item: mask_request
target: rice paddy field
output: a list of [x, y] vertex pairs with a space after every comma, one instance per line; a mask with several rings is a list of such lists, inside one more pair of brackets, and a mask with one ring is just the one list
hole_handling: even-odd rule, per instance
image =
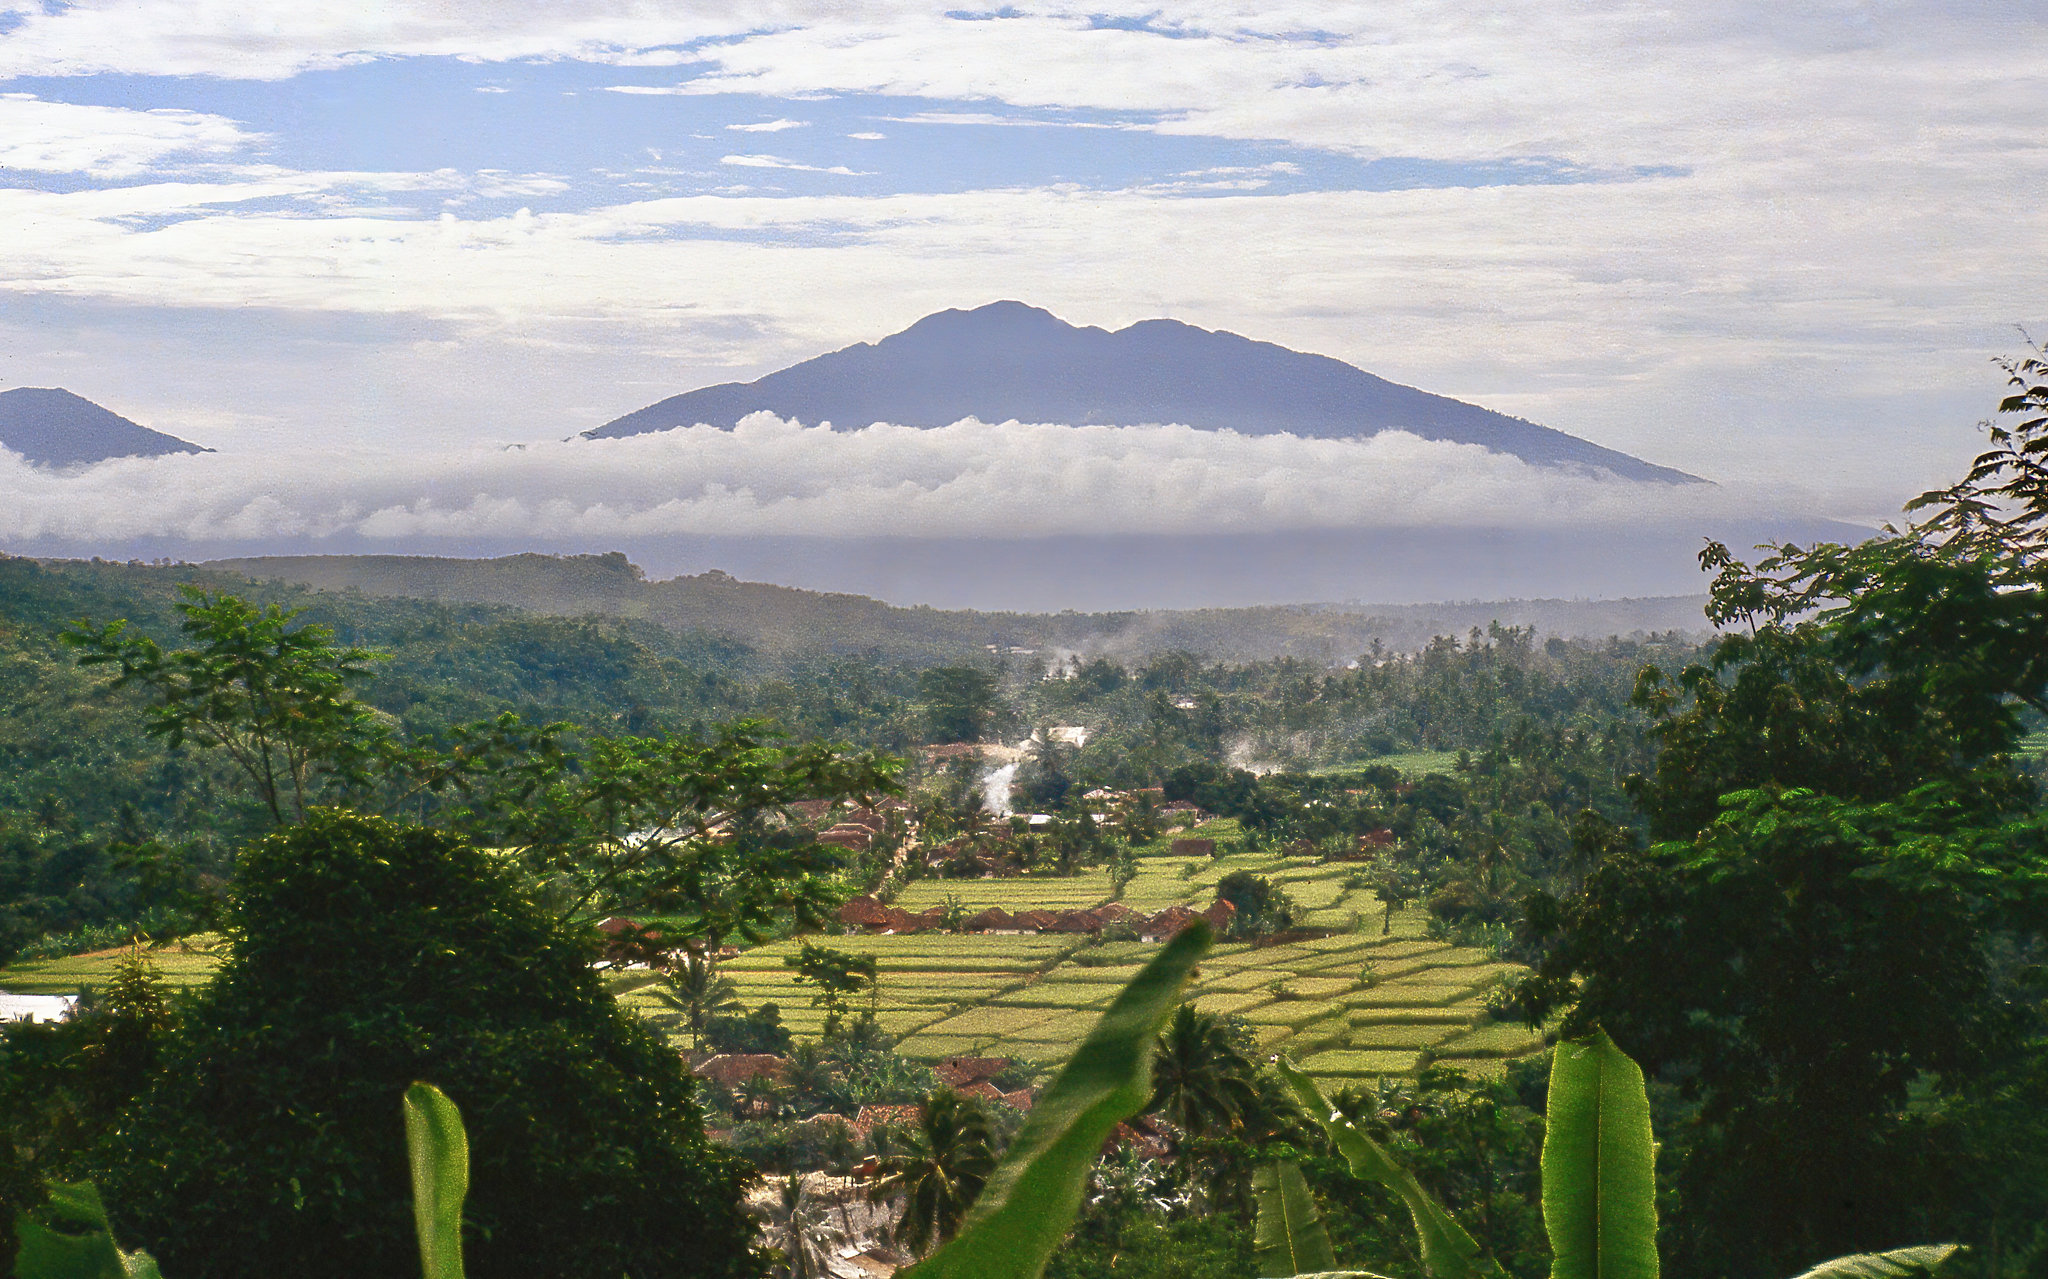
[[[1242, 1017], [1266, 1052], [1283, 1052], [1310, 1074], [1340, 1085], [1385, 1075], [1410, 1075], [1433, 1060], [1482, 1076], [1542, 1047], [1539, 1035], [1486, 1018], [1485, 995], [1514, 967], [1490, 961], [1486, 953], [1427, 940], [1419, 907], [1391, 916], [1392, 930], [1383, 934], [1384, 911], [1352, 867], [1239, 851], [1215, 859], [1171, 856], [1170, 836], [1140, 849], [1139, 874], [1118, 900], [1147, 914], [1178, 903], [1199, 909], [1214, 900], [1216, 881], [1234, 870], [1248, 870], [1274, 880], [1304, 909], [1306, 925], [1342, 930], [1328, 937], [1279, 946], [1220, 945], [1206, 958], [1188, 992], [1198, 1009]], [[1065, 935], [923, 934], [812, 939], [879, 961], [878, 1019], [906, 1055], [928, 1059], [960, 1054], [1011, 1056], [1056, 1067], [1079, 1045], [1115, 993], [1157, 949], [1156, 944]], [[914, 911], [955, 899], [970, 909], [1087, 908], [1113, 899], [1106, 871], [1074, 877], [919, 881], [906, 887], [896, 902]], [[755, 948], [722, 965], [748, 1009], [772, 1002], [794, 1034], [808, 1038], [822, 1033], [824, 1014], [783, 961], [803, 944], [793, 939]], [[25, 962], [0, 971], [0, 988], [23, 994], [67, 994], [106, 983], [123, 951], [112, 950], [62, 959]], [[210, 975], [218, 956], [204, 938], [148, 953], [173, 987], [193, 986]], [[607, 979], [624, 1007], [665, 1024], [670, 1009], [651, 993], [652, 975], [638, 971]], [[1215, 821], [1193, 833], [1232, 846], [1235, 824]]]
[[[1285, 1053], [1308, 1073], [1339, 1086], [1387, 1075], [1411, 1075], [1432, 1061], [1455, 1066], [1476, 1077], [1495, 1074], [1511, 1059], [1541, 1050], [1541, 1035], [1487, 1019], [1485, 997], [1515, 966], [1493, 962], [1484, 952], [1428, 940], [1419, 908], [1393, 915], [1389, 933], [1381, 903], [1356, 878], [1358, 867], [1239, 852], [1212, 859], [1171, 856], [1170, 836], [1140, 849], [1140, 873], [1117, 900], [1147, 914], [1178, 903], [1199, 909], [1214, 900], [1217, 880], [1244, 869], [1276, 881], [1303, 909], [1307, 926], [1345, 930], [1333, 936], [1280, 946], [1221, 945], [1204, 961], [1188, 994], [1199, 1009], [1244, 1018], [1264, 1051]], [[1005, 936], [926, 934], [818, 939], [837, 948], [877, 958], [880, 975], [878, 1017], [906, 1055], [928, 1059], [960, 1054], [1012, 1056], [1056, 1067], [1080, 1044], [1110, 1000], [1156, 950], [1156, 944], [1048, 935]], [[1106, 871], [1079, 876], [917, 881], [900, 892], [895, 903], [914, 911], [955, 901], [969, 910], [1084, 909], [1113, 899]], [[748, 1007], [772, 1001], [798, 1036], [819, 1034], [824, 1018], [783, 962], [802, 943], [787, 941], [757, 948], [724, 965]], [[1227, 845], [1238, 836], [1233, 823], [1215, 822], [1191, 833]], [[659, 1002], [643, 990], [621, 996], [629, 1007], [661, 1012]]]
[[[118, 961], [128, 953], [126, 947], [49, 960], [25, 961], [0, 970], [0, 988], [16, 994], [63, 995], [77, 994], [82, 988], [105, 986], [111, 979]], [[170, 987], [179, 989], [204, 983], [211, 975], [219, 957], [211, 935], [201, 935], [170, 946], [145, 950], [145, 955], [157, 967]]]

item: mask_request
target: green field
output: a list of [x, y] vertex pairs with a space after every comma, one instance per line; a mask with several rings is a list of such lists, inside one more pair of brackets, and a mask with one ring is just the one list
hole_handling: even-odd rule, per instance
[[[1200, 909], [1213, 901], [1217, 880], [1238, 869], [1273, 878], [1305, 911], [1307, 925], [1345, 930], [1330, 937], [1261, 949], [1242, 944], [1219, 945], [1204, 961], [1188, 992], [1199, 1008], [1244, 1018], [1265, 1052], [1285, 1052], [1312, 1074], [1340, 1084], [1383, 1074], [1411, 1073], [1432, 1057], [1477, 1075], [1497, 1072], [1504, 1060], [1540, 1050], [1541, 1038], [1516, 1026], [1487, 1022], [1483, 1005], [1489, 988], [1513, 969], [1476, 950], [1456, 948], [1422, 937], [1426, 917], [1419, 907], [1394, 915], [1392, 932], [1380, 934], [1383, 911], [1370, 889], [1352, 886], [1356, 868], [1252, 852], [1192, 860], [1166, 853], [1171, 836], [1148, 846], [1121, 901], [1148, 914], [1177, 903]], [[1099, 942], [1086, 936], [921, 934], [901, 936], [841, 936], [813, 939], [879, 961], [879, 1020], [906, 1054], [926, 1059], [962, 1053], [1005, 1055], [1057, 1066], [1086, 1035], [1108, 1002], [1158, 946], [1134, 941]], [[1065, 909], [1098, 905], [1113, 898], [1106, 871], [1079, 876], [919, 881], [905, 887], [896, 903], [916, 911], [954, 899], [971, 909]], [[803, 942], [790, 939], [756, 948], [722, 965], [748, 1008], [773, 1002], [794, 1034], [821, 1034], [824, 1016], [784, 962]], [[120, 950], [0, 969], [0, 987], [17, 993], [66, 994], [108, 981]], [[206, 980], [218, 959], [202, 940], [149, 952], [172, 986], [185, 987]], [[650, 992], [652, 974], [629, 971], [606, 979], [624, 1007], [652, 1018], [680, 1045], [669, 1009]], [[1236, 824], [1218, 820], [1193, 833], [1235, 842]]]
[[[0, 988], [18, 994], [75, 994], [83, 987], [103, 987], [112, 977], [117, 963], [127, 952], [122, 948], [51, 960], [26, 961], [0, 970]], [[220, 956], [212, 949], [215, 938], [202, 935], [174, 945], [143, 952], [162, 973], [167, 984], [178, 989], [201, 984], [211, 976]]]
[[[1511, 969], [1481, 952], [1427, 940], [1419, 908], [1396, 914], [1390, 934], [1379, 933], [1384, 911], [1370, 889], [1352, 885], [1358, 868], [1257, 853], [1233, 853], [1214, 859], [1170, 856], [1167, 837], [1148, 846], [1122, 902], [1149, 913], [1177, 903], [1199, 909], [1213, 901], [1218, 879], [1243, 869], [1272, 878], [1304, 909], [1309, 925], [1348, 930], [1329, 937], [1280, 946], [1221, 945], [1202, 963], [1189, 994], [1200, 1009], [1244, 1018], [1265, 1051], [1286, 1052], [1312, 1074], [1340, 1084], [1384, 1074], [1411, 1073], [1433, 1059], [1479, 1074], [1497, 1072], [1502, 1060], [1541, 1049], [1540, 1036], [1487, 1021], [1483, 1002], [1490, 987]], [[879, 961], [881, 1018], [905, 1054], [927, 1059], [962, 1053], [1014, 1056], [1050, 1066], [1062, 1062], [1087, 1034], [1110, 999], [1158, 947], [1137, 941], [1099, 942], [1084, 936], [998, 936], [925, 933], [902, 936], [841, 936], [820, 941]], [[1030, 876], [984, 880], [925, 880], [908, 885], [895, 902], [914, 911], [955, 900], [968, 909], [1065, 909], [1097, 905], [1113, 898], [1108, 875], [1098, 871], [1075, 877]], [[783, 941], [748, 952], [725, 966], [749, 1006], [773, 1001], [799, 1036], [819, 1033], [824, 1017], [782, 962], [799, 944]], [[1235, 825], [1214, 821], [1193, 834], [1235, 841]], [[650, 997], [628, 993], [627, 1006], [657, 1010]]]
[[1346, 767], [1352, 769], [1380, 765], [1392, 766], [1411, 778], [1433, 773], [1449, 773], [1455, 768], [1458, 752], [1418, 750], [1378, 756]]

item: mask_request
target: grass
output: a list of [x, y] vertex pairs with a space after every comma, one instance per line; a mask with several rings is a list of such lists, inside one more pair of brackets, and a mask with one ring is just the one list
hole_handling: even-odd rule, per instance
[[[1262, 1052], [1286, 1052], [1309, 1074], [1341, 1086], [1380, 1075], [1413, 1074], [1424, 1051], [1473, 1075], [1498, 1074], [1507, 1061], [1541, 1049], [1540, 1037], [1517, 1026], [1489, 1021], [1483, 1006], [1486, 991], [1500, 975], [1520, 971], [1471, 948], [1454, 947], [1422, 937], [1426, 913], [1415, 907], [1395, 915], [1393, 935], [1380, 935], [1381, 906], [1369, 889], [1347, 889], [1354, 868], [1239, 852], [1199, 863], [1194, 877], [1180, 877], [1187, 858], [1148, 856], [1123, 899], [1135, 909], [1154, 910], [1173, 904], [1206, 907], [1219, 877], [1239, 868], [1270, 876], [1299, 901], [1331, 902], [1311, 919], [1358, 914], [1368, 929], [1263, 949], [1237, 942], [1220, 945], [1204, 960], [1188, 992], [1199, 1009], [1243, 1017]], [[1099, 1011], [1157, 949], [1156, 943], [1094, 941], [1083, 936], [920, 934], [901, 936], [827, 936], [787, 940], [758, 947], [721, 966], [748, 1008], [774, 1002], [794, 1035], [811, 1038], [822, 1031], [824, 1015], [784, 963], [806, 940], [877, 959], [881, 977], [880, 1020], [904, 1056], [928, 1060], [956, 1054], [1001, 1054], [1051, 1066], [1061, 1064], [1097, 1021]], [[121, 950], [22, 964], [0, 971], [0, 987], [17, 993], [66, 994], [108, 982]], [[1011, 911], [1045, 904], [1040, 889], [1062, 885], [1077, 896], [1108, 895], [1107, 877], [1092, 875], [1070, 879], [1029, 877], [983, 881], [921, 881], [905, 889], [932, 894], [932, 905], [975, 889]], [[635, 971], [607, 977], [622, 1007], [650, 1018], [680, 1046], [678, 1027], [649, 989], [654, 975]], [[201, 946], [148, 952], [172, 986], [187, 987], [207, 980], [220, 956]], [[1200, 835], [1234, 839], [1234, 827], [1212, 822]], [[1276, 999], [1270, 986], [1276, 979], [1296, 998]]]
[[1419, 1053], [1394, 1050], [1362, 1050], [1334, 1049], [1316, 1053], [1297, 1063], [1306, 1074], [1328, 1078], [1351, 1079], [1415, 1073], [1419, 1065]]
[[1357, 773], [1365, 768], [1377, 765], [1391, 766], [1410, 778], [1432, 773], [1447, 773], [1454, 770], [1457, 760], [1457, 752], [1417, 750], [1391, 753], [1316, 770], [1319, 776], [1340, 776]]
[[[1303, 906], [1309, 920], [1325, 926], [1363, 920], [1365, 928], [1278, 947], [1220, 944], [1204, 959], [1187, 993], [1199, 1009], [1243, 1018], [1262, 1052], [1286, 1052], [1311, 1075], [1341, 1086], [1381, 1075], [1414, 1074], [1425, 1051], [1471, 1072], [1498, 1070], [1505, 1060], [1540, 1049], [1539, 1037], [1489, 1021], [1482, 1001], [1499, 974], [1517, 970], [1478, 951], [1426, 939], [1426, 913], [1416, 907], [1394, 914], [1392, 934], [1381, 934], [1382, 905], [1368, 888], [1355, 887], [1356, 867], [1253, 852], [1197, 860], [1169, 855], [1170, 836], [1142, 848], [1138, 876], [1123, 893], [1124, 904], [1149, 913], [1179, 903], [1199, 910], [1214, 899], [1216, 881], [1237, 869], [1267, 875]], [[817, 943], [877, 958], [881, 974], [880, 1016], [904, 1056], [927, 1060], [960, 1053], [1010, 1056], [1050, 1066], [1061, 1064], [1095, 1024], [1100, 1010], [1157, 950], [1157, 943], [1094, 941], [1084, 936], [921, 935], [818, 937]], [[972, 910], [1000, 904], [1005, 910], [1090, 906], [1111, 899], [1107, 874], [1099, 871], [1076, 877], [1028, 876], [995, 880], [926, 880], [906, 886], [896, 903], [916, 912], [954, 897]], [[801, 948], [800, 938], [758, 948], [725, 965], [749, 1006], [775, 1001], [794, 1034], [818, 1034], [824, 1017], [781, 960]], [[1232, 843], [1241, 836], [1235, 824], [1218, 821], [1191, 833]], [[648, 1011], [645, 1000], [627, 996], [627, 1006]]]
[[1473, 1029], [1443, 1042], [1437, 1049], [1438, 1056], [1446, 1058], [1487, 1057], [1518, 1057], [1539, 1050], [1543, 1044], [1541, 1034], [1518, 1024], [1494, 1023]]
[[1104, 985], [1041, 982], [1004, 995], [999, 1002], [1001, 1006], [1067, 1009], [1099, 1009], [1105, 1007], [1114, 995], [1116, 987]]
[[[27, 961], [0, 970], [0, 989], [19, 994], [74, 994], [82, 988], [102, 988], [111, 980], [118, 962], [128, 953], [126, 946], [58, 959]], [[211, 935], [201, 935], [180, 943], [143, 952], [173, 990], [201, 985], [211, 977], [222, 955], [214, 948], [218, 939]]]

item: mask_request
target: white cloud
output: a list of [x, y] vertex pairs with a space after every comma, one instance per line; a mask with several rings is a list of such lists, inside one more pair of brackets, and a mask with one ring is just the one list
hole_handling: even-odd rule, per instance
[[774, 133], [793, 129], [809, 127], [810, 122], [779, 118], [771, 121], [752, 123], [729, 124], [724, 127], [729, 131]]
[[[1439, 4], [1110, 0], [1017, 4], [1018, 17], [968, 23], [943, 17], [953, 0], [580, 1], [512, 9], [475, 0], [398, 0], [374, 6], [249, 5], [242, 0], [90, 0], [27, 10], [0, 42], [0, 75], [126, 73], [269, 78], [383, 57], [558, 58], [685, 68], [684, 84], [635, 92], [737, 93], [770, 100], [878, 92], [931, 100], [927, 122], [1012, 123], [1051, 111], [1170, 134], [1267, 139], [1434, 164], [1555, 162], [1611, 177], [1650, 165], [1645, 181], [1187, 199], [1197, 186], [1111, 192], [1059, 189], [775, 200], [733, 187], [720, 197], [438, 223], [360, 197], [444, 179], [293, 174], [238, 166], [221, 187], [163, 183], [125, 194], [0, 191], [0, 290], [130, 305], [422, 317], [512, 346], [549, 324], [576, 325], [582, 343], [714, 350], [740, 374], [894, 330], [929, 311], [1008, 295], [1041, 303], [1078, 322], [1116, 325], [1162, 313], [1334, 355], [1386, 375], [1525, 415], [1676, 466], [1719, 475], [1792, 466], [1919, 483], [1936, 451], [1907, 418], [1931, 397], [1979, 415], [1988, 353], [2011, 349], [2010, 323], [2041, 324], [2048, 291], [2047, 150], [2026, 120], [2048, 118], [2048, 79], [2011, 70], [2048, 61], [2044, 10], [2004, 4], [1642, 6], [1627, 0], [1465, 5], [1449, 20]], [[191, 124], [196, 145], [173, 151], [132, 113], [41, 136], [0, 126], [0, 138], [98, 174], [180, 158], [234, 158], [233, 123]], [[488, 410], [531, 434], [554, 426], [560, 404], [514, 401]], [[1102, 27], [1094, 18], [1148, 18], [1184, 39]], [[791, 166], [777, 156], [740, 156], [737, 167]]]
[[[880, 117], [890, 123], [953, 126], [986, 126], [1032, 128], [1141, 129], [1147, 126], [1080, 120], [1051, 120], [984, 112], [927, 111], [910, 114]], [[708, 83], [697, 87], [696, 92], [712, 92]]]
[[720, 164], [736, 166], [833, 174], [847, 176], [873, 176], [844, 166], [814, 166], [770, 155], [735, 155], [721, 157]]
[[173, 159], [183, 162], [218, 161], [237, 154], [263, 140], [225, 117], [178, 109], [143, 110], [48, 101], [26, 93], [0, 94], [0, 169], [87, 174], [96, 178], [124, 178], [142, 174]]
[[[1868, 202], [1849, 173], [1785, 180], [1765, 198], [1741, 172], [1616, 184], [1186, 198], [1139, 192], [1018, 190], [876, 197], [723, 195], [653, 200], [578, 213], [538, 212], [486, 218], [315, 217], [235, 204], [343, 187], [335, 175], [283, 175], [233, 184], [169, 184], [64, 194], [0, 189], [0, 289], [131, 305], [423, 316], [470, 327], [480, 340], [509, 341], [544, 321], [580, 320], [595, 347], [622, 342], [725, 351], [724, 380], [892, 332], [935, 310], [1011, 296], [1048, 307], [1072, 322], [1114, 327], [1160, 314], [1338, 357], [1393, 379], [1504, 409], [1669, 464], [1720, 478], [1795, 464], [1921, 481], [1936, 451], [1946, 474], [1948, 446], [1899, 426], [1884, 448], [1840, 448], [1835, 430], [1935, 388], [1962, 395], [1961, 421], [1982, 415], [1987, 355], [2012, 348], [2009, 323], [2039, 321], [2048, 286], [2048, 225], [2032, 215], [2032, 181], [2020, 173], [1959, 165], [1908, 205]], [[558, 422], [548, 405], [519, 402], [491, 408], [538, 435]], [[461, 190], [462, 174], [408, 176]]]
[[475, 538], [643, 538], [676, 535], [770, 535], [1030, 538], [1068, 534], [1230, 533], [1449, 526], [1566, 529], [1682, 524], [1771, 509], [1761, 499], [1714, 487], [1642, 485], [1531, 466], [1509, 456], [1389, 431], [1363, 441], [1311, 440], [1172, 427], [1082, 427], [965, 421], [935, 431], [882, 425], [840, 432], [756, 414], [731, 431], [698, 427], [622, 439], [395, 453], [312, 450], [117, 460], [69, 474], [41, 471], [0, 453], [0, 539], [12, 543], [107, 543], [139, 538], [256, 543], [350, 535], [418, 549]]
[[868, 141], [881, 140], [885, 139], [887, 135], [879, 132], [866, 131], [846, 134], [849, 139]]

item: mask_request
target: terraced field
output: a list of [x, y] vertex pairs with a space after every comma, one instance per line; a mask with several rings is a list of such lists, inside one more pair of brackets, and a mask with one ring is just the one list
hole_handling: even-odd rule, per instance
[[[1419, 908], [1393, 916], [1393, 932], [1381, 935], [1382, 906], [1368, 888], [1352, 885], [1358, 867], [1240, 852], [1215, 859], [1173, 857], [1164, 839], [1142, 850], [1140, 873], [1118, 900], [1151, 913], [1177, 903], [1200, 908], [1213, 900], [1218, 879], [1244, 869], [1273, 879], [1303, 908], [1308, 926], [1360, 930], [1274, 948], [1221, 945], [1204, 962], [1189, 994], [1200, 1009], [1244, 1017], [1266, 1051], [1285, 1052], [1310, 1074], [1339, 1084], [1387, 1074], [1412, 1074], [1429, 1059], [1456, 1065], [1475, 1076], [1497, 1072], [1507, 1060], [1539, 1050], [1541, 1036], [1485, 1018], [1485, 994], [1512, 966], [1491, 962], [1485, 953], [1427, 940]], [[880, 1018], [907, 1055], [930, 1058], [959, 1054], [1007, 1055], [1056, 1066], [1079, 1044], [1116, 991], [1138, 971], [1157, 945], [1074, 937], [917, 934], [828, 938], [827, 945], [878, 958], [881, 975]], [[896, 902], [914, 911], [956, 900], [969, 910], [1090, 907], [1112, 899], [1113, 887], [1105, 871], [1076, 877], [917, 881]], [[725, 965], [749, 1006], [774, 1001], [797, 1034], [817, 1034], [824, 1018], [781, 962], [798, 944], [786, 942], [756, 949]], [[1234, 824], [1218, 822], [1194, 832], [1201, 837], [1234, 837]], [[659, 1007], [649, 996], [628, 994], [628, 1006]]]
[[[1178, 903], [1199, 909], [1214, 900], [1217, 882], [1232, 871], [1247, 870], [1279, 883], [1303, 910], [1302, 924], [1313, 928], [1352, 928], [1363, 918], [1380, 919], [1378, 901], [1368, 889], [1349, 886], [1360, 868], [1340, 863], [1317, 866], [1310, 861], [1257, 853], [1236, 853], [1217, 858], [1174, 856], [1170, 851], [1177, 832], [1138, 848], [1139, 874], [1117, 898], [1108, 870], [1098, 869], [1073, 877], [1038, 876], [971, 880], [920, 880], [905, 886], [891, 903], [914, 913], [955, 902], [971, 913], [997, 906], [1012, 913], [1027, 909], [1065, 910], [1095, 907], [1113, 899], [1148, 915]], [[1241, 835], [1235, 821], [1215, 820], [1188, 833], [1228, 845]]]
[[[1414, 1073], [1428, 1056], [1481, 1075], [1542, 1046], [1536, 1034], [1485, 1019], [1484, 994], [1512, 967], [1490, 962], [1484, 953], [1426, 940], [1419, 908], [1393, 915], [1393, 932], [1381, 936], [1382, 911], [1370, 889], [1351, 886], [1357, 868], [1239, 852], [1218, 859], [1172, 857], [1165, 839], [1147, 848], [1121, 901], [1148, 914], [1174, 904], [1206, 906], [1220, 877], [1240, 868], [1270, 877], [1304, 908], [1308, 925], [1348, 930], [1330, 937], [1263, 949], [1241, 944], [1221, 945], [1205, 960], [1189, 993], [1200, 1009], [1244, 1017], [1266, 1051], [1284, 1051], [1309, 1073], [1339, 1084], [1380, 1075]], [[1055, 1066], [1073, 1051], [1119, 988], [1157, 948], [1152, 943], [1096, 941], [1085, 936], [919, 934], [821, 938], [837, 948], [877, 957], [881, 976], [878, 1017], [906, 1054], [928, 1059], [959, 1054], [1008, 1055]], [[918, 882], [907, 887], [897, 902], [915, 911], [956, 898], [971, 910], [1088, 907], [1112, 899], [1106, 871], [1077, 877]], [[820, 1034], [824, 1016], [782, 961], [802, 944], [787, 940], [751, 950], [722, 966], [749, 1008], [772, 1002], [799, 1037]], [[63, 994], [108, 981], [119, 950], [17, 965], [0, 972], [0, 987], [19, 993]], [[172, 985], [194, 985], [209, 976], [217, 956], [202, 947], [151, 952]], [[669, 1011], [650, 993], [647, 973], [620, 973], [608, 981], [624, 1006], [646, 1016]], [[1217, 822], [1196, 834], [1232, 838], [1233, 824]]]
[[[1220, 946], [1204, 962], [1189, 994], [1204, 1011], [1239, 1014], [1253, 1027], [1262, 1050], [1285, 1052], [1311, 1074], [1340, 1084], [1386, 1074], [1413, 1074], [1429, 1059], [1457, 1065], [1475, 1076], [1495, 1072], [1506, 1060], [1541, 1048], [1540, 1035], [1484, 1019], [1484, 994], [1508, 967], [1490, 962], [1485, 953], [1401, 935], [1340, 934], [1332, 937], [1261, 949], [1241, 944]], [[1056, 1066], [1080, 1043], [1110, 1000], [1156, 947], [1142, 943], [1095, 943], [1082, 938], [915, 935], [836, 938], [843, 950], [876, 956], [881, 971], [879, 1017], [907, 1055], [930, 1059], [957, 1054], [1007, 1055]], [[799, 1036], [819, 1034], [824, 1016], [781, 961], [798, 947], [786, 941], [754, 950], [724, 966], [749, 1006], [772, 1001]], [[623, 994], [622, 1002], [645, 1013], [663, 1010], [644, 990]]]

